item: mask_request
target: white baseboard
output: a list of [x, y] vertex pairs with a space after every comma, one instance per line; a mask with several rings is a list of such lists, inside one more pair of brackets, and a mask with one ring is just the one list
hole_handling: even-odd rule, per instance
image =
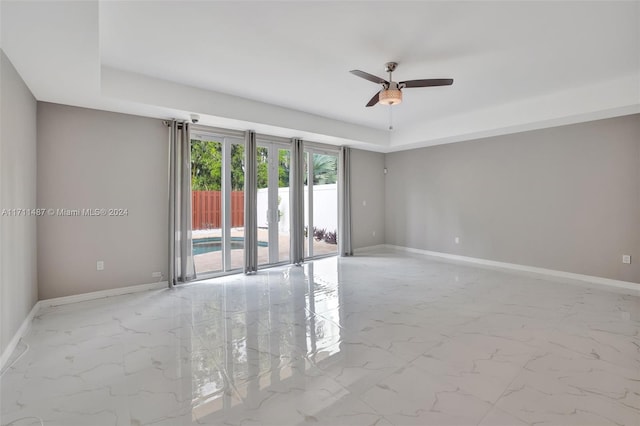
[[390, 249], [436, 257], [452, 260], [484, 265], [499, 268], [528, 272], [550, 276], [586, 282], [593, 284], [629, 290], [640, 295], [640, 283], [636, 283], [574, 273], [524, 265], [489, 260], [445, 253], [418, 249], [408, 247], [385, 244], [383, 247]]
[[162, 281], [160, 282], [138, 285], [87, 293], [63, 297], [41, 300], [35, 304], [3, 352], [0, 358], [0, 370], [2, 370], [16, 348], [21, 338], [26, 334], [39, 310], [43, 308], [57, 306], [84, 301], [116, 296], [158, 289], [164, 289], [168, 287], [168, 281]]
[[161, 282], [137, 285], [99, 291], [49, 299], [42, 300], [39, 302], [42, 307], [50, 307], [91, 300], [128, 294], [152, 290], [163, 289], [168, 288], [168, 281], [161, 281]]
[[377, 250], [383, 248], [388, 247], [387, 245], [383, 244], [379, 244], [377, 245], [369, 246], [358, 248], [353, 250], [354, 254], [361, 254], [366, 253]]
[[40, 303], [39, 301], [34, 304], [31, 310], [23, 321], [21, 325], [12, 338], [8, 345], [2, 353], [0, 357], [0, 371], [3, 369], [15, 350], [20, 340], [28, 331], [32, 323], [33, 319], [37, 313], [40, 308]]

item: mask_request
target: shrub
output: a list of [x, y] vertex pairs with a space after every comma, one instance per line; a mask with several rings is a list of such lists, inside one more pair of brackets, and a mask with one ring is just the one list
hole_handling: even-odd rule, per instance
[[337, 232], [333, 231], [335, 232], [325, 232], [324, 237], [324, 241], [329, 244], [337, 244]]
[[316, 241], [322, 241], [325, 237], [326, 233], [326, 229], [319, 229], [314, 227], [314, 237]]

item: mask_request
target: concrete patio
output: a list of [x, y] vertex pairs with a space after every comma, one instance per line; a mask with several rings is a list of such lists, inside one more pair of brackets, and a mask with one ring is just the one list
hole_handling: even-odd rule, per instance
[[[222, 251], [212, 251], [206, 253], [194, 255], [194, 260], [196, 272], [198, 274], [223, 271]], [[288, 232], [279, 234], [278, 244], [279, 254], [277, 262], [281, 262], [289, 260], [289, 256], [290, 236]], [[337, 245], [315, 240], [313, 242], [313, 252], [314, 256], [320, 256], [328, 254], [333, 254], [337, 252]], [[242, 269], [244, 265], [244, 249], [231, 249], [231, 269]], [[201, 230], [194, 231], [193, 239], [208, 238], [220, 238], [223, 230], [219, 229]], [[264, 265], [269, 264], [269, 247], [264, 247], [258, 246], [258, 265]], [[263, 242], [268, 242], [268, 230], [263, 228], [258, 228], [258, 241]], [[244, 228], [231, 228], [231, 237], [244, 237]], [[305, 238], [305, 255], [307, 255], [308, 240]]]

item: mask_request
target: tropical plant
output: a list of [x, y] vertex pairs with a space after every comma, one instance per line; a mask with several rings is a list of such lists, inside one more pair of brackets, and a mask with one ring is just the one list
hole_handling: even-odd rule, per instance
[[313, 158], [312, 162], [313, 166], [313, 181], [314, 185], [323, 184], [333, 184], [337, 182], [337, 157], [332, 155], [317, 154], [313, 154]]
[[317, 241], [322, 241], [325, 237], [326, 233], [326, 229], [319, 229], [315, 227], [314, 228], [314, 239]]
[[337, 244], [337, 232], [333, 231], [335, 232], [326, 232], [324, 236], [324, 241], [329, 244]]

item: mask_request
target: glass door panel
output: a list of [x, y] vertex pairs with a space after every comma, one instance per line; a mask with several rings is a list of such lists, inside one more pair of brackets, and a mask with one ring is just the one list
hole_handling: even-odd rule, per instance
[[337, 174], [338, 170], [337, 161], [337, 155], [313, 153], [312, 170], [313, 181], [312, 190], [313, 207], [312, 212], [313, 231], [312, 246], [312, 256], [319, 256], [337, 253], [337, 233], [338, 227], [337, 223], [338, 215], [337, 203], [338, 199], [337, 192]]
[[305, 258], [309, 258], [337, 253], [337, 222], [338, 216], [337, 203], [338, 199], [337, 192], [338, 159], [337, 154], [320, 151], [311, 148], [305, 151], [305, 186], [304, 190], [305, 202]]
[[270, 236], [271, 219], [269, 181], [271, 170], [270, 163], [271, 157], [269, 145], [258, 145], [257, 150], [257, 218], [258, 234], [257, 238], [258, 242], [258, 265], [270, 264], [270, 250], [272, 243]]
[[194, 260], [196, 274], [200, 277], [242, 268], [244, 263], [244, 147], [242, 139], [225, 137], [202, 133], [193, 133], [191, 139], [192, 228]]
[[309, 179], [310, 173], [313, 174], [312, 165], [309, 161], [310, 152], [305, 151], [304, 154], [304, 218], [304, 258], [309, 258], [313, 256], [313, 246], [311, 242], [313, 238], [313, 220], [311, 212], [313, 211], [313, 202], [312, 197], [309, 196], [311, 188], [312, 192], [313, 179]]
[[290, 261], [290, 212], [289, 199], [290, 201], [289, 183], [291, 159], [291, 150], [288, 148], [280, 148], [276, 147], [278, 161], [277, 164], [277, 189], [274, 208], [276, 212], [277, 228], [277, 232], [276, 236], [278, 243], [276, 252], [277, 257], [272, 263]]
[[289, 197], [290, 149], [282, 147], [275, 143], [260, 142], [257, 151], [257, 207], [258, 229], [258, 265], [264, 265], [273, 264], [286, 261], [290, 259], [289, 253], [290, 249], [289, 240]]
[[227, 146], [230, 155], [229, 162], [229, 192], [227, 196], [228, 208], [228, 221], [229, 237], [226, 242], [227, 250], [227, 270], [241, 269], [244, 265], [244, 156], [244, 143], [234, 143], [231, 139]]
[[219, 141], [202, 139], [191, 139], [191, 166], [192, 210], [193, 250], [196, 274], [223, 272], [222, 231], [222, 153], [223, 143]]

